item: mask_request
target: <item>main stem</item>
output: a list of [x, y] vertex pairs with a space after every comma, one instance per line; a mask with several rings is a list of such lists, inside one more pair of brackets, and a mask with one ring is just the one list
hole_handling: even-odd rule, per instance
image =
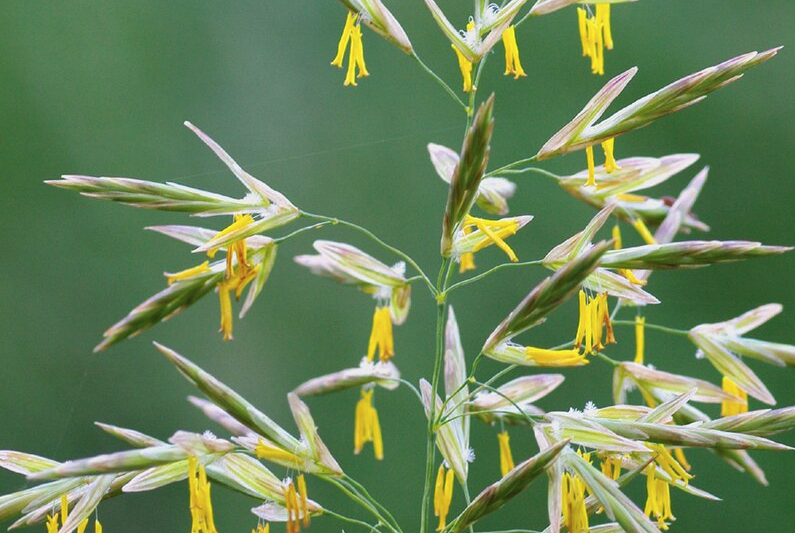
[[[436, 330], [436, 343], [434, 367], [431, 383], [431, 394], [427, 429], [425, 483], [424, 484], [421, 511], [421, 522], [420, 533], [426, 533], [428, 526], [428, 517], [430, 508], [431, 492], [431, 487], [433, 483], [433, 474], [435, 458], [434, 436], [435, 432], [435, 424], [437, 415], [436, 402], [444, 350], [444, 320], [447, 304], [445, 299], [440, 299], [437, 303]], [[437, 294], [442, 294], [447, 283], [446, 275], [449, 271], [451, 259], [444, 259], [440, 268], [438, 278]]]

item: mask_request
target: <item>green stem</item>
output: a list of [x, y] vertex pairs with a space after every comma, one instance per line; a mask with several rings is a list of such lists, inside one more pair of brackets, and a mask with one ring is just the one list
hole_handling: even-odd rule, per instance
[[328, 477], [320, 477], [324, 480], [335, 486], [350, 499], [359, 505], [394, 533], [402, 533], [402, 531], [391, 524], [382, 516], [378, 510], [372, 503], [368, 502], [358, 493], [345, 485], [341, 480]]
[[621, 363], [611, 358], [600, 352], [593, 352], [593, 355], [599, 358], [615, 367], [619, 366], [620, 364]]
[[402, 531], [397, 521], [387, 508], [385, 507], [372, 497], [365, 487], [357, 481], [346, 474], [344, 478], [348, 483], [374, 505], [389, 519], [396, 529]]
[[454, 284], [445, 290], [442, 294], [445, 296], [452, 291], [461, 287], [481, 280], [497, 271], [504, 269], [504, 268], [519, 267], [542, 264], [540, 260], [533, 261], [512, 263], [504, 263], [494, 267], [480, 274]]
[[[667, 333], [686, 337], [689, 335], [689, 331], [673, 328], [655, 324], [645, 323], [643, 328], [655, 330]], [[635, 322], [626, 320], [612, 321], [612, 325], [629, 326], [635, 326]]]
[[513, 169], [518, 166], [531, 163], [535, 161], [537, 156], [533, 156], [531, 157], [519, 160], [499, 168], [488, 173], [487, 176], [492, 176]]
[[[444, 349], [443, 345], [444, 333], [444, 317], [446, 309], [446, 303], [442, 299], [437, 305], [436, 328], [436, 346], [434, 368], [432, 376], [431, 393], [427, 430], [425, 481], [424, 485], [421, 512], [421, 522], [420, 533], [426, 533], [431, 499], [431, 487], [433, 483], [433, 468], [435, 459], [434, 436], [436, 413], [436, 400]], [[443, 259], [438, 278], [441, 282], [445, 272], [449, 270], [451, 259]]]
[[324, 508], [323, 514], [330, 517], [335, 518], [341, 521], [353, 524], [368, 528], [371, 532], [375, 533], [378, 532], [378, 525], [373, 526], [373, 525], [366, 522], [345, 516], [334, 512]]
[[463, 107], [465, 111], [468, 111], [467, 105], [463, 102], [456, 92], [429, 67], [422, 61], [414, 50], [411, 55], [423, 69], [427, 73], [454, 99], [457, 103]]
[[301, 228], [290, 233], [282, 237], [274, 239], [275, 244], [280, 244], [302, 233], [322, 227], [333, 223], [330, 221], [324, 221], [312, 225]]
[[[518, 175], [530, 172], [532, 172], [555, 179], [556, 180], [560, 179], [560, 176], [546, 170], [536, 167], [528, 167], [520, 169], [510, 169], [501, 171], [502, 174], [514, 175]], [[499, 171], [494, 171], [487, 174], [483, 177], [490, 177], [496, 174]]]
[[469, 96], [469, 102], [466, 128], [465, 132], [468, 132], [471, 127], [474, 118], [476, 99], [478, 88], [483, 70], [489, 54], [485, 54], [477, 64], [475, 76]]
[[302, 212], [301, 215], [311, 219], [325, 221], [335, 225], [340, 225], [345, 226], [360, 232], [367, 236], [378, 244], [401, 258], [413, 268], [415, 269], [427, 286], [434, 297], [439, 293], [428, 277], [415, 261], [409, 255], [394, 247], [386, 243], [370, 231], [363, 227], [356, 224], [338, 218]]

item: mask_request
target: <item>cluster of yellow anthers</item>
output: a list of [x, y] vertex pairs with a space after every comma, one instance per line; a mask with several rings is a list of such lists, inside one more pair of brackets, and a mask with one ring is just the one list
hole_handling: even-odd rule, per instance
[[724, 391], [741, 399], [741, 401], [723, 400], [721, 406], [721, 416], [724, 417], [731, 416], [748, 412], [748, 404], [747, 393], [742, 389], [730, 378], [723, 376], [722, 387]]
[[[617, 269], [618, 273], [626, 278], [631, 283], [635, 285], [643, 286], [647, 284], [647, 281], [639, 279], [636, 277], [631, 269]], [[648, 236], [652, 241], [647, 244], [654, 244], [654, 239], [650, 232], [641, 219], [636, 219], [638, 220], [634, 223], [637, 230], [645, 240]], [[622, 239], [620, 229], [618, 225], [615, 225], [612, 231], [612, 236], [615, 242], [614, 247], [617, 250], [622, 248]]]
[[359, 454], [366, 442], [372, 442], [375, 458], [379, 460], [383, 460], [383, 443], [380, 425], [378, 415], [376, 410], [373, 406], [373, 399], [374, 389], [367, 390], [361, 389], [361, 399], [357, 402], [355, 412], [354, 453]]
[[657, 520], [658, 527], [663, 530], [668, 530], [665, 520], [676, 520], [671, 511], [670, 491], [669, 482], [658, 478], [656, 473], [658, 465], [667, 474], [674, 483], [680, 481], [686, 484], [694, 477], [686, 471], [686, 466], [678, 462], [662, 444], [648, 444], [649, 448], [656, 453], [654, 460], [646, 469], [647, 481], [647, 500], [644, 513], [648, 516], [654, 516]]
[[[604, 169], [608, 173], [612, 173], [620, 168], [616, 162], [614, 154], [614, 138], [612, 138], [600, 143], [605, 155]], [[588, 146], [586, 149], [586, 154], [588, 170], [588, 177], [584, 186], [596, 186], [597, 184], [595, 178], [595, 164], [593, 146]]]
[[[296, 478], [295, 482], [289, 478], [283, 483], [284, 506], [287, 512], [287, 533], [299, 533], [302, 525], [307, 528], [310, 523], [310, 514], [308, 508], [307, 488], [304, 475], [300, 474]], [[258, 458], [284, 463], [299, 464], [303, 461], [294, 454], [266, 443], [261, 440], [255, 448], [255, 453]], [[263, 532], [258, 529], [256, 533], [269, 533], [265, 527]]]
[[[501, 37], [505, 51], [505, 58], [506, 66], [504, 75], [513, 75], [515, 79], [526, 76], [521, 64], [515, 33], [515, 27], [511, 26], [503, 32]], [[473, 81], [472, 77], [473, 65], [459, 49], [454, 45], [450, 45], [456, 53], [463, 80], [463, 91], [469, 93], [473, 88]], [[475, 25], [472, 20], [467, 25], [466, 30], [469, 34], [475, 30]]]
[[609, 313], [607, 293], [600, 293], [593, 298], [580, 289], [579, 296], [579, 319], [577, 332], [573, 349], [545, 349], [533, 347], [525, 347], [525, 354], [539, 366], [561, 367], [588, 364], [586, 356], [602, 349], [607, 345], [616, 342]]
[[509, 434], [504, 430], [498, 434], [500, 463], [501, 473], [503, 477], [515, 467], [510, 447], [509, 438]]
[[[584, 483], [578, 476], [567, 473], [564, 473], [562, 477], [562, 509], [563, 521], [570, 533], [587, 533], [589, 530], [588, 515], [585, 503], [585, 497], [586, 487]], [[578, 451], [578, 454], [582, 456], [586, 461], [590, 462], [590, 453], [583, 454]]]
[[207, 480], [206, 472], [204, 466], [200, 464], [196, 456], [190, 456], [188, 460], [188, 480], [190, 500], [190, 509], [192, 521], [191, 533], [217, 533], [213, 517], [213, 513], [210, 490], [211, 490], [210, 484]]
[[462, 225], [462, 230], [465, 235], [469, 234], [476, 229], [482, 232], [486, 238], [476, 244], [471, 252], [461, 254], [459, 262], [459, 272], [463, 273], [469, 270], [475, 269], [474, 258], [473, 254], [490, 245], [494, 244], [504, 252], [512, 262], [517, 262], [518, 258], [514, 252], [504, 239], [517, 233], [519, 227], [516, 221], [512, 220], [505, 221], [497, 220], [491, 220], [473, 217], [470, 215], [466, 215]]
[[447, 526], [447, 517], [452, 499], [454, 483], [454, 473], [452, 469], [446, 469], [443, 463], [439, 468], [436, 480], [434, 494], [434, 513], [439, 519], [439, 524], [436, 531], [442, 531]]
[[360, 20], [359, 15], [348, 12], [346, 21], [338, 46], [337, 54], [331, 64], [342, 69], [345, 52], [350, 42], [347, 73], [344, 82], [344, 86], [357, 86], [356, 79], [369, 75], [365, 63], [363, 54], [362, 35]]
[[610, 3], [597, 3], [595, 7], [595, 13], [590, 13], [589, 9], [582, 7], [578, 8], [578, 25], [583, 52], [583, 56], [591, 58], [591, 69], [593, 74], [604, 75], [604, 49], [612, 50], [613, 44], [610, 21]]
[[[218, 290], [220, 302], [221, 316], [220, 330], [223, 334], [225, 340], [232, 339], [233, 322], [230, 292], [234, 290], [236, 299], [239, 299], [244, 289], [258, 274], [261, 265], [252, 266], [248, 263], [245, 239], [241, 239], [229, 245], [227, 249], [225, 279], [218, 284]], [[235, 215], [233, 223], [216, 235], [213, 239], [217, 239], [254, 223], [253, 217], [248, 214], [243, 215]], [[207, 251], [209, 257], [213, 258], [218, 248]], [[234, 267], [233, 256], [236, 258], [237, 268]]]
[[[58, 533], [59, 529], [59, 518], [60, 520], [60, 527], [66, 524], [69, 514], [68, 497], [65, 494], [61, 496], [61, 504], [60, 513], [56, 514], [48, 515], [46, 521], [47, 533]], [[84, 533], [86, 530], [89, 522], [89, 518], [84, 518], [78, 525], [76, 529], [77, 533]], [[95, 519], [94, 530], [95, 533], [102, 533], [102, 527], [99, 521]]]

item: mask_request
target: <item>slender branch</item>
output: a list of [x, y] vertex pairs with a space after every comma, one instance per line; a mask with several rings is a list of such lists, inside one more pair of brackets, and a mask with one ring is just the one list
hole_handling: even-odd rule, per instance
[[354, 223], [343, 220], [338, 218], [304, 212], [302, 212], [302, 216], [312, 219], [330, 222], [332, 224], [345, 226], [360, 232], [364, 234], [381, 246], [403, 259], [413, 268], [417, 271], [421, 278], [425, 283], [434, 297], [438, 294], [437, 290], [420, 266], [407, 254], [396, 248], [386, 243], [370, 231], [365, 228]]
[[536, 156], [531, 157], [519, 160], [499, 168], [488, 173], [487, 176], [492, 176], [515, 168], [522, 165], [531, 163], [536, 161]]
[[344, 480], [360, 493], [369, 501], [378, 508], [381, 512], [385, 514], [386, 516], [398, 530], [402, 531], [398, 522], [386, 507], [381, 504], [374, 498], [370, 494], [363, 485], [351, 477], [346, 474], [344, 476]]
[[403, 532], [390, 523], [381, 514], [374, 504], [369, 502], [359, 494], [344, 484], [341, 480], [329, 477], [322, 476], [321, 479], [330, 483], [335, 486], [349, 498], [367, 511], [381, 523], [388, 528], [394, 533], [401, 533]]
[[454, 284], [445, 290], [443, 294], [449, 293], [458, 288], [481, 280], [497, 271], [505, 268], [529, 266], [532, 265], [538, 265], [542, 263], [539, 259], [534, 261], [511, 263], [504, 263], [494, 267], [480, 274]]
[[416, 53], [416, 51], [412, 51], [411, 55], [423, 69], [427, 73], [454, 99], [457, 103], [463, 107], [465, 111], [469, 112], [467, 106], [450, 86], [443, 80], [429, 67], [424, 63]]
[[[502, 174], [517, 175], [532, 172], [556, 179], [560, 179], [560, 176], [541, 168], [535, 167], [527, 167], [520, 169], [510, 169], [499, 172]], [[490, 177], [496, 174], [499, 171], [492, 171], [494, 172], [487, 173], [484, 177]]]
[[[644, 328], [655, 330], [667, 333], [685, 337], [689, 335], [689, 331], [673, 328], [655, 324], [645, 323]], [[634, 326], [636, 325], [634, 321], [624, 320], [612, 321], [612, 324], [616, 325], [625, 326]]]
[[322, 227], [333, 223], [330, 221], [324, 221], [309, 226], [303, 227], [288, 234], [284, 236], [274, 239], [275, 244], [280, 244], [302, 233]]
[[382, 524], [373, 525], [366, 522], [345, 516], [326, 509], [325, 508], [323, 514], [330, 517], [338, 519], [338, 520], [362, 526], [367, 528], [374, 533], [378, 532], [378, 527]]
[[615, 367], [619, 366], [620, 362], [616, 361], [616, 360], [609, 357], [601, 352], [596, 351], [598, 352], [593, 352], [593, 355], [599, 358]]

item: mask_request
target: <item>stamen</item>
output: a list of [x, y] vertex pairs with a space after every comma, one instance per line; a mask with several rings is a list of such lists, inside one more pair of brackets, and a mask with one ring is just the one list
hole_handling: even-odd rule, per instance
[[439, 524], [436, 531], [441, 531], [447, 526], [446, 521], [452, 499], [454, 483], [454, 473], [451, 468], [445, 473], [444, 465], [440, 465], [435, 485], [434, 498], [434, 514], [439, 517]]
[[359, 454], [366, 442], [373, 442], [374, 457], [378, 460], [383, 460], [383, 443], [379, 419], [376, 410], [372, 404], [374, 389], [369, 390], [361, 389], [361, 398], [357, 403], [355, 410], [354, 454]]
[[614, 143], [615, 139], [613, 138], [608, 140], [601, 143], [603, 149], [605, 154], [605, 161], [604, 168], [607, 173], [612, 173], [619, 169], [614, 156]]
[[638, 364], [644, 364], [645, 335], [644, 331], [645, 321], [645, 317], [637, 316], [635, 318], [636, 352], [634, 362]]
[[498, 434], [501, 474], [503, 477], [515, 467], [509, 443], [509, 435], [506, 430]]
[[282, 464], [290, 465], [294, 468], [297, 468], [303, 462], [302, 459], [295, 454], [271, 445], [262, 440], [261, 439], [255, 448], [255, 453], [258, 459], [263, 459]]
[[646, 243], [651, 245], [656, 244], [654, 237], [649, 230], [645, 224], [642, 219], [639, 218], [632, 221], [631, 222], [633, 226]]
[[518, 48], [515, 36], [515, 26], [511, 26], [503, 32], [502, 37], [503, 44], [505, 49], [506, 69], [504, 73], [505, 75], [514, 74], [514, 79], [518, 79], [518, 78], [526, 75], [521, 65], [520, 61]]
[[525, 347], [525, 353], [530, 360], [534, 361], [538, 366], [559, 367], [584, 365], [590, 362], [575, 349], [569, 350], [556, 350], [544, 349], [533, 347]]
[[515, 234], [518, 229], [518, 225], [513, 221], [509, 221], [489, 220], [477, 218], [467, 214], [463, 222], [464, 226], [474, 226], [485, 235], [487, 239], [477, 243], [473, 248], [473, 253], [479, 251], [492, 243], [499, 247], [509, 258], [513, 262], [517, 262], [518, 258], [511, 248], [503, 239], [504, 238]]
[[585, 485], [579, 477], [564, 473], [562, 479], [562, 511], [564, 522], [570, 533], [587, 533], [589, 530], [587, 509], [584, 502], [585, 496]]
[[176, 281], [192, 278], [200, 274], [210, 271], [209, 262], [206, 261], [197, 266], [174, 273], [166, 273], [167, 281], [168, 285], [172, 285]]
[[379, 360], [383, 362], [391, 359], [394, 355], [394, 342], [390, 309], [387, 305], [383, 307], [376, 307], [373, 318], [373, 323], [370, 337], [368, 345], [367, 360], [370, 362], [374, 361], [375, 352], [377, 348], [379, 355]]
[[596, 186], [595, 175], [595, 168], [593, 148], [591, 145], [586, 148], [587, 163], [588, 169], [588, 177], [585, 186]]
[[454, 44], [451, 45], [457, 56], [458, 61], [463, 80], [463, 92], [469, 93], [472, 89], [472, 73], [473, 65], [460, 51]]
[[351, 37], [352, 28], [357, 19], [357, 15], [349, 12], [347, 16], [346, 21], [338, 46], [337, 54], [331, 64], [340, 68], [342, 68], [346, 48]]
[[741, 401], [723, 400], [721, 404], [721, 417], [731, 416], [748, 412], [748, 406], [747, 393], [736, 384], [730, 377], [723, 376], [722, 387], [724, 391], [741, 399]]

